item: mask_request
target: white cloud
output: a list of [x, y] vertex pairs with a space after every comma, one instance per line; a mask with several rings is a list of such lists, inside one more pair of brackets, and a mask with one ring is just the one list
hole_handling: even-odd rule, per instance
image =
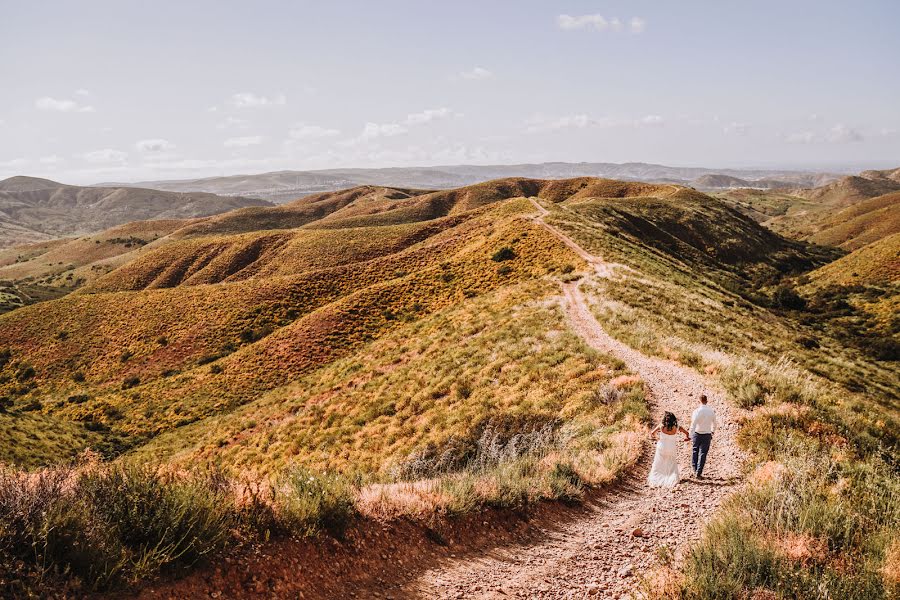
[[409, 129], [398, 123], [390, 123], [380, 124], [368, 122], [364, 126], [363, 131], [359, 137], [364, 140], [380, 137], [389, 137], [401, 134], [406, 133]]
[[475, 66], [470, 70], [461, 72], [459, 75], [462, 79], [471, 80], [485, 80], [493, 78], [494, 74], [489, 70], [479, 66]]
[[745, 123], [739, 122], [731, 122], [723, 128], [723, 133], [727, 135], [746, 136], [749, 130], [749, 125]]
[[366, 123], [360, 135], [355, 138], [341, 142], [344, 147], [383, 137], [391, 137], [407, 133], [411, 127], [415, 127], [439, 120], [462, 116], [446, 107], [441, 107], [434, 109], [427, 109], [417, 113], [410, 113], [401, 122], [379, 124], [371, 122]]
[[659, 115], [647, 115], [640, 118], [635, 121], [635, 126], [659, 126], [665, 123], [664, 119]]
[[74, 94], [80, 96], [89, 96], [90, 92], [84, 88], [80, 88], [75, 91]]
[[[879, 130], [878, 135], [882, 137], [893, 137], [898, 135], [898, 130], [893, 128], [883, 128]], [[2, 122], [0, 122], [0, 125], [2, 125]]]
[[815, 142], [818, 139], [815, 133], [809, 130], [792, 133], [785, 136], [785, 140], [789, 143], [806, 144]]
[[57, 155], [49, 155], [38, 158], [38, 162], [41, 164], [46, 165], [55, 165], [66, 161]]
[[82, 105], [73, 100], [65, 99], [56, 99], [49, 97], [40, 97], [35, 102], [35, 106], [40, 110], [52, 111], [69, 113], [74, 112], [86, 113], [87, 112], [94, 112], [94, 107], [87, 105]]
[[30, 160], [23, 158], [17, 158], [6, 161], [0, 161], [0, 168], [11, 169], [16, 169], [21, 168], [28, 164], [29, 164]]
[[606, 18], [598, 14], [593, 14], [577, 16], [571, 16], [567, 14], [560, 14], [557, 19], [557, 23], [560, 29], [567, 30], [572, 30], [581, 29], [593, 26], [596, 30], [601, 31], [608, 28], [609, 24]]
[[243, 137], [238, 137], [226, 139], [223, 145], [227, 148], [235, 148], [252, 146], [261, 144], [263, 140], [263, 136], [247, 136]]
[[[574, 16], [566, 14], [560, 14], [557, 18], [557, 24], [560, 29], [567, 30], [593, 29], [597, 31], [611, 30], [617, 32], [623, 31], [624, 27], [624, 23], [617, 17], [612, 17], [608, 18], [598, 14], [587, 14], [578, 16]], [[646, 23], [645, 19], [636, 16], [629, 19], [629, 32], [636, 34], [642, 33], [646, 27]]]
[[427, 109], [418, 113], [409, 114], [404, 121], [403, 124], [408, 126], [422, 124], [437, 120], [453, 117], [459, 115], [448, 108], [444, 107], [434, 109]]
[[327, 128], [316, 125], [312, 125], [303, 123], [297, 123], [289, 130], [289, 138], [296, 140], [318, 139], [332, 137], [339, 135], [340, 131], [336, 129]]
[[243, 92], [233, 94], [229, 102], [237, 108], [265, 108], [275, 106], [281, 106], [287, 103], [285, 94], [279, 94], [273, 97], [262, 96], [251, 92]]
[[838, 144], [862, 142], [865, 138], [859, 131], [843, 124], [836, 124], [828, 130], [823, 133], [816, 132], [811, 130], [806, 130], [789, 134], [783, 136], [786, 142], [798, 144], [814, 144], [829, 143]]
[[845, 143], [860, 142], [864, 140], [864, 136], [858, 131], [843, 124], [838, 124], [831, 128], [826, 136], [826, 140], [833, 143]]
[[150, 153], [166, 152], [175, 149], [175, 145], [164, 139], [147, 139], [136, 142], [135, 147], [138, 151]]
[[231, 116], [227, 116], [223, 121], [216, 125], [216, 129], [246, 129], [249, 125], [249, 121], [245, 119], [238, 118]]
[[107, 148], [105, 149], [97, 150], [81, 154], [80, 156], [85, 160], [92, 163], [120, 163], [125, 161], [127, 157], [127, 153], [112, 149]]
[[665, 122], [662, 116], [656, 115], [648, 115], [634, 119], [623, 119], [608, 117], [594, 117], [584, 114], [577, 114], [555, 117], [549, 117], [542, 115], [537, 115], [527, 120], [525, 132], [530, 133], [544, 133], [568, 129], [583, 129], [590, 128], [605, 129], [619, 127], [632, 127], [636, 128], [662, 126]]

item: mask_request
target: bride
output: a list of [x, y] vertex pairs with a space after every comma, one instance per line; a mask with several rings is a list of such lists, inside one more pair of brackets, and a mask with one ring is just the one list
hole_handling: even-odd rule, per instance
[[646, 481], [650, 487], [672, 487], [678, 484], [680, 480], [677, 458], [677, 445], [679, 432], [684, 435], [683, 441], [689, 441], [690, 439], [686, 430], [678, 426], [677, 418], [672, 412], [666, 412], [663, 417], [662, 424], [651, 431], [651, 437], [657, 440], [655, 455], [651, 470]]

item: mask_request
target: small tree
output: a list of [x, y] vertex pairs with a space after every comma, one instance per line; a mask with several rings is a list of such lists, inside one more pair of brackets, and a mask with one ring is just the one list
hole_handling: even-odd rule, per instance
[[778, 308], [793, 310], [801, 310], [805, 309], [807, 304], [805, 299], [798, 294], [793, 288], [786, 286], [779, 286], [776, 290], [773, 296], [773, 302]]
[[513, 249], [507, 246], [504, 246], [495, 252], [492, 257], [492, 261], [498, 262], [511, 260], [517, 257]]

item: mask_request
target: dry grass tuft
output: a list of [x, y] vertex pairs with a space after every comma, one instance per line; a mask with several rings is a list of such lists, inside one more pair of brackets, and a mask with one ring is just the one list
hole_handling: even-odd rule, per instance
[[806, 534], [793, 532], [785, 532], [769, 540], [777, 554], [781, 555], [794, 562], [800, 563], [803, 567], [807, 567], [814, 563], [824, 563], [829, 556], [827, 540]]

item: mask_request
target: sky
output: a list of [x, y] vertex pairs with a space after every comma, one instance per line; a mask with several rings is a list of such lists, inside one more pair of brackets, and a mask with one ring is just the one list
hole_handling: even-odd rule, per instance
[[82, 0], [0, 1], [0, 178], [23, 173], [76, 184], [186, 178], [291, 169], [545, 162], [650, 162], [679, 166], [791, 168], [845, 170], [900, 166], [900, 34], [900, 3], [895, 0], [818, 1], [554, 1], [546, 0], [364, 1]]

